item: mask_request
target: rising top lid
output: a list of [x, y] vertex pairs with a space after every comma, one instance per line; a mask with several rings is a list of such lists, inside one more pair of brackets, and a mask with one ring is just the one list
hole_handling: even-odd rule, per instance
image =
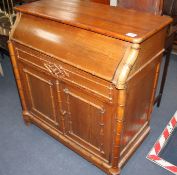
[[96, 3], [79, 0], [43, 0], [16, 7], [16, 10], [25, 13], [49, 19], [81, 28], [112, 37], [134, 43], [141, 43], [152, 35], [160, 30], [172, 22], [171, 18], [164, 16], [159, 16], [147, 13], [139, 12], [133, 10], [129, 10], [119, 7], [111, 7], [107, 5]]

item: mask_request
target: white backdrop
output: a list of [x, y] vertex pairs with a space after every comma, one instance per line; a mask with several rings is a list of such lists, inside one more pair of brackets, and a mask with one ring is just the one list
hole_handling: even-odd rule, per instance
[[117, 0], [111, 0], [110, 3], [111, 6], [117, 6]]

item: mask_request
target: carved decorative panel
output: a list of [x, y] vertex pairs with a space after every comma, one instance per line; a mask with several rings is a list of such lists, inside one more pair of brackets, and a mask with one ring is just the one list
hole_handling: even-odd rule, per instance
[[69, 74], [64, 70], [62, 66], [51, 63], [45, 63], [44, 65], [51, 74], [59, 78], [69, 77]]

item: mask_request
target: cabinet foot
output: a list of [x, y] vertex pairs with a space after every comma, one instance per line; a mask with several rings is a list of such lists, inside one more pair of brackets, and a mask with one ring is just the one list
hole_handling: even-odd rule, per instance
[[26, 112], [23, 112], [23, 116], [24, 122], [26, 126], [29, 126], [31, 123], [29, 116], [30, 115]]
[[109, 171], [108, 175], [120, 175], [120, 169], [116, 168], [111, 168]]

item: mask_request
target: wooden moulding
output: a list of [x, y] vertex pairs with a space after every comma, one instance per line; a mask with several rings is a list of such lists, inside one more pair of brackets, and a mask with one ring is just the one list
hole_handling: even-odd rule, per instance
[[115, 130], [113, 143], [112, 156], [112, 168], [109, 170], [111, 175], [118, 175], [120, 172], [120, 167], [118, 167], [120, 156], [121, 139], [121, 137], [123, 129], [124, 114], [125, 110], [126, 96], [126, 90], [124, 89], [120, 90], [119, 89], [118, 96], [118, 104], [117, 113], [115, 117]]
[[120, 160], [120, 156], [121, 148], [120, 150], [121, 144], [121, 139], [123, 128], [124, 117], [126, 101], [126, 82], [129, 74], [134, 64], [138, 57], [139, 53], [140, 45], [138, 44], [134, 44], [129, 48], [128, 48], [120, 65], [116, 72], [114, 79], [114, 83], [116, 87], [118, 90], [117, 112], [116, 116], [115, 117], [115, 131], [113, 144], [112, 155], [112, 167], [109, 171], [111, 175], [118, 175], [120, 172], [119, 162]]
[[121, 63], [116, 72], [113, 82], [115, 85], [117, 89], [125, 89], [126, 87], [126, 82], [129, 74], [134, 64], [138, 57], [139, 53], [140, 45], [138, 44], [134, 44], [130, 47], [132, 48], [127, 49], [127, 50]]
[[8, 44], [10, 55], [11, 60], [12, 64], [15, 77], [18, 89], [18, 90], [20, 97], [21, 102], [23, 110], [23, 114], [24, 120], [27, 125], [30, 123], [29, 119], [28, 115], [29, 117], [29, 113], [27, 109], [27, 105], [26, 104], [24, 95], [21, 82], [20, 77], [20, 76], [16, 60], [15, 52], [13, 46], [12, 42], [10, 41], [8, 41]]

